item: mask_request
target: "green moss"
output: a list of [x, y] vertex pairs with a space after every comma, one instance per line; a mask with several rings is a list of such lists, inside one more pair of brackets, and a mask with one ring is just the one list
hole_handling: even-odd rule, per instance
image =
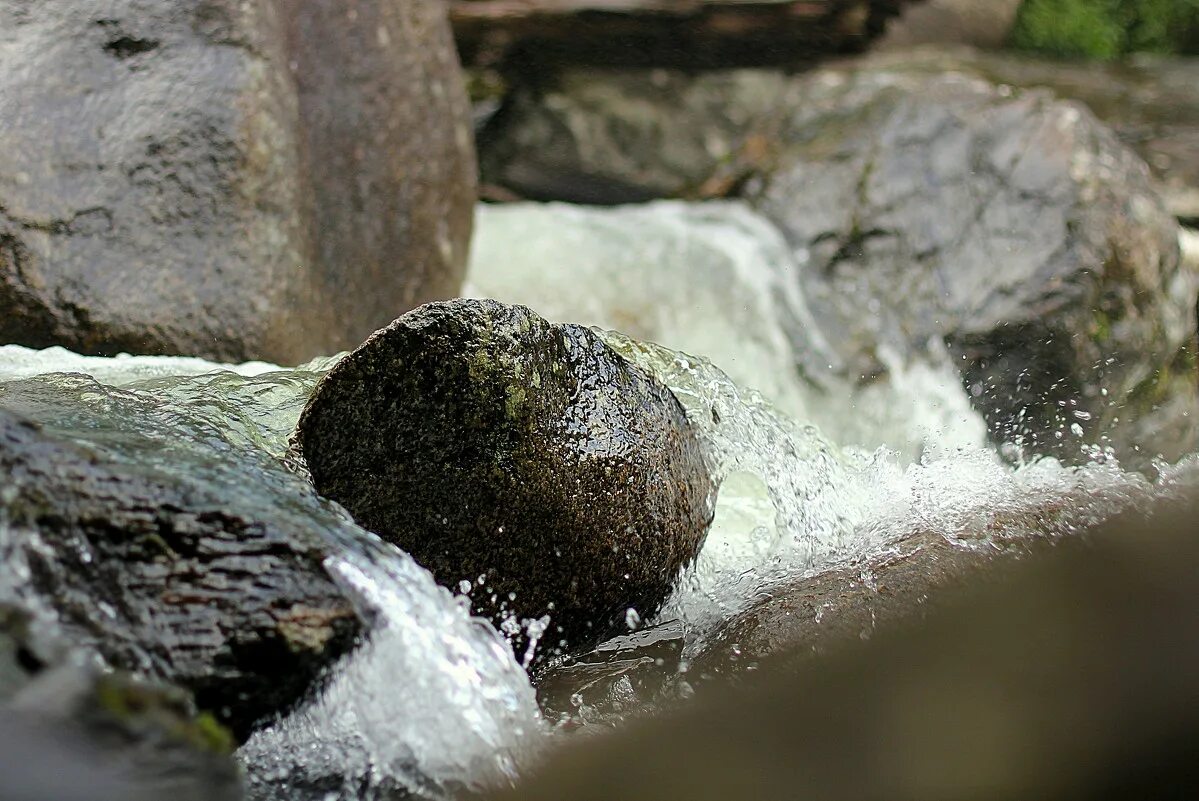
[[1095, 343], [1102, 345], [1110, 341], [1111, 337], [1111, 321], [1103, 311], [1097, 309], [1093, 311], [1092, 339]]
[[1112, 60], [1131, 53], [1190, 54], [1199, 53], [1199, 0], [1025, 0], [1020, 9], [1011, 36], [1013, 47], [1064, 57], [1076, 57]]
[[236, 746], [232, 736], [211, 714], [204, 712], [193, 714], [187, 694], [176, 688], [146, 685], [119, 674], [110, 674], [98, 678], [95, 686], [94, 701], [99, 710], [117, 724], [129, 731], [155, 730], [172, 739], [202, 751], [220, 754], [231, 754]]

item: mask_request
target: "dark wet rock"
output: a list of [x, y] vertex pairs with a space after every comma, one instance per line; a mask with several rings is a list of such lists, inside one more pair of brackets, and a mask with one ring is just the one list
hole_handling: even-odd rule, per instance
[[515, 3], [505, 0], [452, 0], [449, 11], [463, 60], [470, 65], [499, 66], [533, 75], [548, 67], [564, 64], [707, 68], [747, 65], [791, 65], [809, 63], [822, 56], [860, 50], [882, 31], [886, 21], [915, 0], [753, 0], [537, 0]]
[[456, 294], [465, 266], [474, 200], [474, 168], [468, 111], [443, 5], [432, 0], [340, 2], [299, 0], [87, 3], [79, 0], [0, 3], [0, 341], [35, 346], [63, 345], [86, 353], [186, 353], [231, 360], [258, 358], [290, 363], [351, 347], [376, 328], [423, 301]]
[[0, 800], [23, 801], [27, 799], [81, 799], [205, 801], [236, 801], [243, 797], [240, 772], [232, 756], [234, 739], [209, 716], [196, 713], [188, 694], [172, 687], [147, 684], [122, 674], [104, 673], [89, 667], [64, 664], [38, 672], [15, 697], [0, 701]]
[[[179, 443], [155, 441], [151, 435], [125, 442], [125, 459], [0, 409], [0, 600], [34, 621], [33, 631], [48, 627], [71, 648], [98, 656], [110, 666], [176, 685], [194, 694], [197, 704], [244, 737], [257, 721], [291, 707], [309, 692], [325, 668], [350, 649], [363, 625], [350, 602], [321, 566], [329, 547], [310, 530], [266, 517], [209, 482], [217, 468], [199, 469], [178, 455], [169, 470], [159, 469], [155, 460]], [[14, 382], [0, 386], [0, 399], [7, 408], [36, 407], [38, 386]], [[99, 405], [102, 414], [130, 414], [111, 400]], [[115, 443], [121, 439], [112, 432], [96, 434], [98, 443]], [[29, 661], [27, 649], [15, 658]]]
[[656, 611], [682, 567], [696, 556], [710, 518], [711, 481], [697, 440], [679, 403], [665, 387], [615, 353], [590, 330], [574, 325], [551, 325], [523, 306], [461, 300], [427, 305], [398, 319], [336, 365], [317, 387], [298, 425], [297, 440], [318, 491], [346, 507], [360, 524], [407, 551], [449, 588], [470, 581], [475, 610], [500, 622], [506, 610], [520, 619], [552, 617], [547, 642], [581, 649], [625, 628], [626, 610], [634, 607], [643, 619]]
[[685, 798], [701, 801], [734, 798], [791, 798], [802, 787], [804, 799], [907, 799], [972, 797], [982, 787], [990, 798], [1116, 799], [1140, 795], [1187, 795], [1196, 785], [1195, 734], [1199, 727], [1199, 633], [1192, 623], [1199, 612], [1199, 542], [1193, 534], [1198, 505], [1151, 518], [1128, 519], [1091, 534], [1091, 544], [1009, 566], [1004, 580], [966, 591], [927, 618], [797, 665], [765, 661], [740, 690], [711, 690], [684, 710], [618, 729], [609, 736], [568, 740], [516, 788], [492, 797], [522, 801]]
[[534, 85], [518, 84], [478, 139], [482, 180], [488, 192], [498, 188], [528, 199], [598, 204], [634, 203], [658, 197], [704, 198], [734, 193], [748, 176], [766, 167], [788, 114], [792, 80], [780, 73], [744, 70], [716, 72], [696, 76], [669, 70], [566, 70]]

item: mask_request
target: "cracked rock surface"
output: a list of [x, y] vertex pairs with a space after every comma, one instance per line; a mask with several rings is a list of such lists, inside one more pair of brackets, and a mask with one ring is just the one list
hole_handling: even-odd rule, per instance
[[0, 2], [0, 341], [38, 347], [61, 345], [87, 354], [184, 353], [231, 361], [259, 359], [288, 364], [349, 348], [407, 308], [456, 293], [463, 274], [473, 212], [474, 164], [468, 113], [444, 8], [432, 0], [356, 2], [283, 0], [170, 2], [51, 0], [37, 2]]

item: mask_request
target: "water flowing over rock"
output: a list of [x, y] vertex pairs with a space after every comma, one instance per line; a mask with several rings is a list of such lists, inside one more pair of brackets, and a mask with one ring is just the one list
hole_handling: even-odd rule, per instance
[[[903, 459], [914, 461], [934, 451], [981, 448], [986, 442], [985, 424], [971, 407], [947, 354], [931, 359], [889, 361], [887, 378], [864, 385], [837, 378], [829, 369], [837, 355], [829, 343], [820, 341], [812, 313], [800, 290], [800, 265], [778, 229], [742, 201], [658, 202], [608, 208], [533, 203], [483, 204], [477, 211], [475, 248], [464, 293], [529, 306], [548, 319], [597, 326], [712, 361], [742, 388], [758, 390], [787, 416], [813, 424], [839, 445], [894, 449]], [[803, 331], [806, 348], [797, 351], [797, 331]]]
[[[288, 688], [302, 693], [290, 713], [255, 731], [238, 752], [252, 799], [306, 799], [305, 791], [318, 786], [317, 798], [387, 799], [394, 790], [430, 795], [511, 782], [540, 739], [540, 723], [529, 679], [493, 628], [477, 620], [412, 559], [356, 526], [345, 511], [321, 500], [287, 454], [289, 437], [318, 378], [332, 360], [318, 361], [299, 370], [271, 370], [260, 364], [231, 366], [168, 357], [85, 358], [55, 348], [36, 353], [15, 346], [4, 349], [0, 372], [0, 406], [37, 423], [20, 423], [48, 450], [86, 462], [65, 461], [66, 473], [47, 487], [69, 486], [73, 471], [128, 480], [114, 485], [105, 502], [119, 515], [126, 510], [118, 490], [163, 487], [163, 498], [180, 502], [143, 510], [168, 522], [160, 537], [168, 545], [195, 533], [198, 544], [237, 551], [268, 545], [244, 556], [248, 567], [274, 565], [266, 577], [221, 576], [206, 566], [230, 563], [228, 553], [171, 553], [150, 546], [141, 561], [132, 553], [126, 580], [118, 563], [95, 560], [102, 544], [115, 557], [122, 538], [62, 555], [73, 566], [90, 552], [95, 570], [117, 579], [115, 602], [60, 611], [38, 592], [34, 575], [8, 548], [28, 542], [29, 533], [7, 517], [9, 497], [0, 495], [0, 595], [32, 622], [29, 654], [49, 664], [44, 636], [64, 643], [81, 658], [139, 653], [134, 636], [149, 638], [137, 672], [158, 675], [171, 667], [163, 636], [181, 637], [215, 651], [269, 631], [235, 629], [279, 618], [301, 653], [281, 653], [266, 666], [277, 681], [267, 697]], [[318, 647], [322, 621], [290, 606], [283, 596], [279, 608], [258, 608], [257, 601], [297, 574], [298, 567], [307, 569], [303, 598], [333, 591], [360, 624], [356, 645], [302, 689], [301, 682]], [[151, 620], [124, 620], [126, 608], [114, 603], [127, 598], [135, 610], [154, 612], [154, 597], [137, 598], [137, 590], [152, 590], [152, 571], [184, 567], [195, 562], [198, 573], [177, 578], [198, 624], [218, 623], [214, 638], [202, 641], [199, 624], [180, 630], [154, 630]], [[242, 721], [266, 704], [247, 694], [209, 712]], [[212, 531], [219, 521], [243, 518], [253, 539], [228, 542]], [[220, 500], [208, 523], [175, 532], [169, 521], [189, 522], [212, 497]], [[62, 532], [90, 507], [76, 503], [45, 523]], [[204, 608], [204, 598], [231, 599], [246, 592], [247, 609]], [[103, 616], [100, 630], [80, 632], [71, 622], [81, 615]], [[216, 662], [206, 675], [217, 678], [231, 665]], [[0, 640], [0, 682], [5, 680], [4, 648]], [[104, 650], [95, 637], [119, 637]], [[72, 587], [90, 580], [84, 570]], [[27, 375], [35, 364], [46, 374]], [[330, 641], [324, 656], [335, 658]], [[398, 675], [406, 691], [396, 692]]]
[[427, 305], [398, 319], [337, 364], [319, 384], [300, 421], [296, 439], [319, 492], [345, 506], [362, 525], [408, 552], [446, 586], [471, 592], [474, 608], [514, 635], [513, 623], [550, 617], [547, 646], [586, 647], [626, 627], [630, 608], [642, 618], [654, 614], [683, 566], [695, 558], [710, 520], [711, 481], [698, 442], [680, 405], [668, 389], [609, 349], [593, 332], [575, 325], [551, 325], [526, 308], [489, 301], [461, 300]]
[[860, 50], [881, 32], [886, 21], [915, 0], [747, 0], [469, 0], [452, 0], [450, 10], [455, 34], [465, 62], [534, 73], [548, 65], [565, 63], [600, 65], [674, 66], [701, 68], [755, 64], [801, 64], [834, 53]]
[[1079, 460], [1078, 439], [1111, 446], [1130, 463], [1142, 465], [1155, 452], [1173, 459], [1193, 448], [1197, 436], [1194, 313], [1198, 276], [1179, 265], [1177, 226], [1164, 206], [1144, 164], [1084, 108], [1035, 91], [1022, 92], [968, 75], [897, 67], [898, 56], [885, 56], [789, 77], [780, 73], [737, 71], [690, 76], [680, 73], [566, 73], [536, 91], [520, 90], [483, 138], [484, 179], [534, 197], [619, 202], [664, 195], [701, 196], [738, 193], [778, 225], [799, 263], [798, 280], [816, 325], [793, 329], [796, 351], [824, 354], [831, 343], [836, 373], [866, 383], [887, 372], [890, 352], [909, 358], [948, 345], [968, 392], [998, 441], [1019, 441], [1027, 453], [1048, 453]]
[[456, 293], [466, 263], [475, 183], [469, 115], [443, 5], [435, 0], [304, 1], [296, 0], [90, 3], [79, 0], [0, 3], [0, 340], [38, 347], [59, 344], [87, 353], [181, 353], [236, 360], [260, 358], [289, 364], [350, 347], [407, 308]]
[[[287, 527], [183, 477], [148, 471], [141, 465], [111, 458], [8, 412], [0, 410], [0, 472], [4, 485], [0, 546], [5, 568], [0, 577], [0, 596], [62, 626], [68, 639], [102, 656], [108, 664], [175, 683], [194, 692], [201, 707], [211, 711], [243, 737], [257, 721], [288, 709], [309, 692], [323, 668], [348, 651], [363, 626], [350, 602], [321, 566], [329, 547], [309, 531]], [[0, 385], [0, 404], [10, 409], [50, 402], [45, 386]]]

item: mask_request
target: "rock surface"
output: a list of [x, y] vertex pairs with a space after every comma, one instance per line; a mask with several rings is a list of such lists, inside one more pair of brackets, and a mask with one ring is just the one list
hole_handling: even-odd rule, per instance
[[627, 627], [626, 612], [632, 607], [644, 619], [657, 610], [682, 567], [696, 556], [711, 516], [712, 485], [698, 441], [679, 403], [666, 388], [616, 354], [589, 330], [573, 325], [551, 325], [524, 307], [489, 301], [461, 300], [427, 305], [398, 319], [336, 365], [319, 384], [298, 424], [297, 441], [319, 492], [345, 506], [360, 524], [407, 551], [445, 586], [470, 588], [475, 609], [514, 634], [505, 612], [521, 620], [551, 616], [545, 644], [583, 648]]
[[833, 53], [859, 50], [882, 31], [885, 21], [915, 0], [747, 0], [452, 0], [450, 6], [455, 35], [465, 62], [474, 65], [495, 65], [532, 74], [547, 66], [565, 63], [598, 65], [712, 67], [752, 64], [799, 64]]
[[35, 346], [63, 345], [85, 353], [186, 353], [233, 361], [260, 358], [286, 364], [348, 348], [407, 308], [456, 293], [465, 266], [474, 194], [474, 165], [468, 112], [443, 6], [434, 0], [337, 2], [298, 0], [86, 3], [64, 0], [34, 3], [0, 2], [0, 341]]
[[176, 801], [238, 801], [243, 798], [240, 772], [232, 757], [233, 739], [207, 716], [196, 716], [188, 694], [172, 688], [145, 684], [121, 674], [107, 674], [80, 667], [61, 666], [41, 672], [21, 692], [0, 707], [0, 769], [5, 777], [0, 799], [19, 801], [26, 799], [106, 799], [132, 801], [170, 798]]
[[815, 350], [807, 340], [815, 330], [840, 350], [833, 366], [844, 376], [866, 381], [884, 374], [889, 354], [919, 355], [933, 342], [946, 342], [996, 440], [1021, 439], [1028, 451], [1079, 458], [1079, 440], [1108, 442], [1134, 463], [1157, 451], [1172, 459], [1194, 447], [1196, 435], [1194, 272], [1179, 266], [1177, 228], [1144, 164], [1082, 107], [959, 72], [944, 73], [891, 54], [789, 77], [777, 72], [732, 71], [689, 76], [682, 73], [568, 72], [536, 93], [519, 90], [482, 139], [483, 178], [527, 196], [617, 203], [665, 195], [692, 197], [741, 194], [778, 225], [801, 262], [801, 293], [817, 317], [814, 330], [794, 330], [799, 351]]
[[872, 61], [876, 66], [915, 72], [955, 71], [974, 75], [998, 84], [1026, 88], [1042, 87], [1053, 91], [1059, 98], [1081, 101], [1125, 143], [1143, 158], [1164, 190], [1168, 209], [1185, 221], [1199, 221], [1199, 59], [1139, 56], [1120, 63], [1071, 62], [1003, 52], [982, 52], [960, 47], [924, 47], [913, 51], [874, 56]]
[[1180, 267], [1177, 224], [1164, 208], [1144, 164], [1085, 109], [1036, 92], [1018, 93], [959, 75], [923, 75], [867, 67], [819, 72], [807, 79], [805, 95], [774, 170], [749, 192], [754, 203], [778, 224], [793, 247], [809, 256], [800, 285], [827, 339], [838, 344], [848, 374], [867, 376], [878, 372], [885, 349], [918, 353], [931, 340], [944, 340], [960, 367], [964, 384], [999, 442], [1018, 441], [1029, 451], [1079, 460], [1081, 442], [1110, 441], [1130, 463], [1143, 464], [1145, 454], [1161, 453], [1171, 460], [1192, 449], [1198, 432], [1194, 414], [1157, 423], [1147, 432], [1134, 426], [1179, 397], [1184, 409], [1196, 407], [1194, 301], [1197, 277]]
[[1127, 520], [1093, 536], [1094, 545], [1013, 566], [1006, 581], [967, 592], [925, 620], [795, 667], [764, 663], [744, 692], [716, 692], [671, 715], [635, 723], [606, 737], [578, 738], [543, 762], [539, 774], [496, 798], [538, 801], [545, 799], [662, 799], [789, 798], [801, 786], [809, 799], [906, 799], [971, 797], [983, 786], [989, 798], [1114, 798], [1175, 793], [1195, 784], [1194, 733], [1199, 726], [1199, 638], [1192, 623], [1199, 610], [1193, 587], [1199, 576], [1199, 544], [1192, 526], [1199, 509], [1193, 500], [1188, 507], [1150, 521]]
[[[73, 647], [98, 655], [111, 666], [174, 684], [193, 693], [200, 708], [215, 715], [241, 738], [262, 718], [289, 708], [309, 691], [324, 668], [349, 649], [363, 625], [348, 600], [321, 567], [327, 548], [311, 533], [283, 522], [259, 518], [235, 499], [187, 476], [187, 466], [181, 461], [172, 472], [155, 470], [156, 451], [171, 447], [147, 438], [132, 449], [132, 460], [118, 459], [0, 409], [0, 600], [28, 615], [36, 627], [52, 627]], [[37, 403], [36, 388], [14, 381], [0, 386], [0, 400], [8, 409]]]

